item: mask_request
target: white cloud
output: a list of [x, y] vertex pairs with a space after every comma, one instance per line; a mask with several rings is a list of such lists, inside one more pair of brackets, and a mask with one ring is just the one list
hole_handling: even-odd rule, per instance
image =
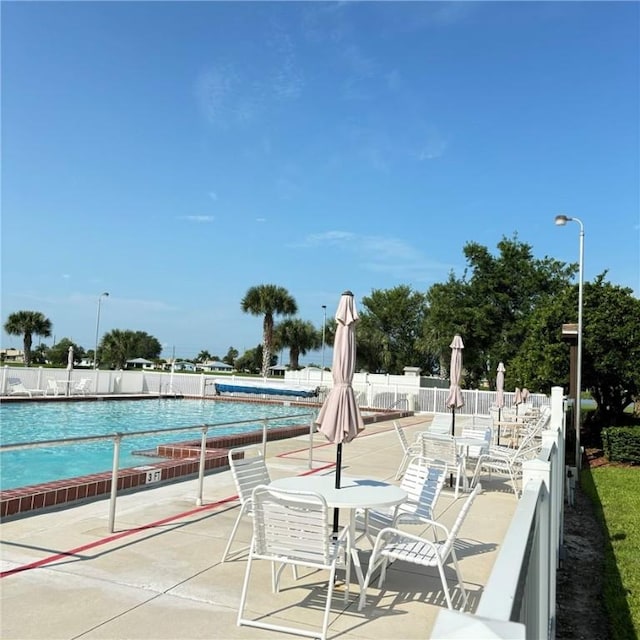
[[203, 223], [213, 222], [215, 220], [214, 216], [206, 215], [189, 215], [185, 216], [178, 217], [179, 220], [186, 220], [190, 222]]
[[429, 260], [419, 249], [399, 238], [383, 236], [367, 235], [360, 236], [348, 231], [333, 230], [322, 233], [309, 235], [294, 246], [302, 248], [326, 246], [338, 248], [342, 256], [350, 255], [361, 269], [379, 273], [383, 272], [405, 282], [427, 282], [439, 279], [453, 267], [449, 264], [445, 264]]

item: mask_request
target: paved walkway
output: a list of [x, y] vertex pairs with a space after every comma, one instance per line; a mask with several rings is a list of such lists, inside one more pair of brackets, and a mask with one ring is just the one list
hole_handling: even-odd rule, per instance
[[[108, 500], [5, 522], [1, 524], [1, 608], [0, 635], [4, 640], [49, 639], [186, 639], [279, 638], [283, 634], [235, 625], [246, 556], [223, 564], [219, 562], [238, 510], [234, 484], [229, 470], [205, 478], [204, 506], [195, 507], [196, 480], [161, 486], [118, 498], [115, 533], [108, 532]], [[340, 596], [333, 599], [328, 637], [345, 639], [428, 639], [438, 611], [446, 606], [437, 571], [402, 570], [392, 565], [381, 591], [375, 580], [368, 592], [367, 607], [357, 612], [359, 589], [353, 571], [349, 602], [345, 605]], [[462, 574], [470, 596], [470, 608], [474, 611], [517, 502], [512, 493], [499, 482], [478, 496], [462, 529], [459, 556]], [[247, 615], [275, 614], [282, 621], [320, 629], [326, 573], [314, 573], [294, 582], [287, 571], [283, 576], [283, 590], [278, 594], [271, 593], [269, 565], [257, 562], [254, 587], [249, 595]], [[390, 422], [369, 425], [359, 437], [343, 447], [343, 474], [392, 481], [401, 455], [400, 444]], [[309, 472], [309, 436], [267, 444], [267, 463], [273, 479]], [[312, 468], [317, 473], [332, 473], [336, 447], [315, 433]], [[453, 501], [453, 491], [445, 490], [437, 506], [437, 518], [450, 525], [465, 496]], [[409, 437], [425, 426], [425, 417], [403, 418]], [[250, 540], [251, 521], [242, 525], [237, 540], [239, 545]], [[365, 569], [370, 551], [366, 542], [360, 555]]]

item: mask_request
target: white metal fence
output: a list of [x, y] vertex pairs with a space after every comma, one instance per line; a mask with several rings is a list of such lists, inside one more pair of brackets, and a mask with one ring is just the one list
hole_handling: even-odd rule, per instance
[[[90, 393], [103, 395], [118, 394], [180, 395], [206, 397], [215, 395], [215, 375], [133, 370], [113, 370], [30, 368], [4, 366], [2, 370], [0, 392], [6, 395], [9, 391], [9, 380], [18, 377], [26, 388], [37, 389], [47, 392], [49, 380], [59, 381], [72, 392], [75, 383], [84, 378], [90, 378]], [[373, 382], [354, 383], [353, 387], [360, 407], [372, 409], [388, 409], [392, 408], [429, 413], [439, 413], [448, 411], [446, 404], [448, 389], [433, 387], [419, 387], [414, 383], [402, 384], [394, 381], [401, 377], [370, 376]], [[464, 406], [456, 411], [462, 415], [488, 415], [497, 395], [494, 391], [472, 390], [462, 390]], [[270, 387], [287, 386], [287, 380], [275, 378], [255, 378], [231, 375], [217, 377], [226, 382], [250, 385], [257, 380], [268, 383]], [[327, 375], [319, 387], [319, 396], [315, 398], [296, 398], [296, 401], [312, 405], [322, 402], [332, 384], [331, 376]], [[535, 407], [541, 407], [550, 401], [544, 394], [530, 394], [528, 401]], [[505, 407], [513, 405], [514, 393], [505, 391]], [[270, 394], [260, 394], [266, 397]]]
[[[556, 574], [559, 564], [563, 532], [564, 493], [565, 487], [565, 409], [561, 387], [553, 387], [551, 399], [551, 416], [549, 428], [542, 433], [542, 449], [537, 458], [523, 463], [523, 492], [475, 614], [446, 611], [440, 611], [431, 638], [453, 637], [453, 630], [458, 631], [456, 637], [474, 637], [479, 635], [478, 624], [492, 630], [493, 635], [483, 637], [535, 640], [555, 638], [556, 618]], [[461, 631], [466, 627], [471, 635], [466, 635]]]

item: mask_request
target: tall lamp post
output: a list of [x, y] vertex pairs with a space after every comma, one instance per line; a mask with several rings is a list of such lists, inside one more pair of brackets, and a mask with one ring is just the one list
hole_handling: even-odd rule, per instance
[[576, 445], [575, 458], [577, 471], [579, 471], [581, 466], [580, 420], [581, 414], [582, 345], [583, 333], [583, 280], [584, 258], [584, 227], [583, 223], [579, 218], [562, 215], [555, 216], [555, 224], [559, 226], [564, 226], [568, 222], [575, 222], [580, 226], [579, 239], [579, 256], [578, 307], [578, 330], [577, 353], [576, 390], [575, 424], [576, 440]]
[[325, 364], [325, 342], [326, 320], [326, 312], [327, 306], [322, 304], [323, 314], [322, 339], [321, 360], [321, 384], [323, 381], [324, 370]]
[[96, 329], [95, 334], [95, 339], [94, 362], [94, 369], [97, 369], [98, 363], [97, 354], [99, 334], [100, 313], [101, 307], [101, 301], [103, 297], [108, 297], [110, 293], [106, 292], [102, 292], [98, 298], [97, 309]]

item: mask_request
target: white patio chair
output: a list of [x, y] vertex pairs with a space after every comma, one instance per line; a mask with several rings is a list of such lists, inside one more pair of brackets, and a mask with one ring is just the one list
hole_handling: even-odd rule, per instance
[[488, 453], [490, 447], [492, 442], [492, 428], [489, 426], [480, 426], [470, 425], [463, 427], [461, 435], [462, 439], [472, 438], [482, 442], [479, 444], [474, 444], [465, 446], [465, 456], [467, 464], [471, 460], [476, 461], [482, 455]]
[[28, 395], [30, 398], [34, 395], [44, 395], [45, 391], [38, 388], [26, 388], [22, 382], [19, 378], [10, 378], [7, 380], [8, 384], [9, 395]]
[[241, 507], [233, 527], [227, 544], [223, 553], [221, 562], [226, 562], [230, 555], [236, 555], [248, 551], [248, 546], [240, 549], [231, 554], [230, 549], [241, 521], [244, 516], [254, 517], [251, 501], [252, 493], [256, 486], [269, 484], [271, 480], [263, 455], [262, 448], [254, 445], [231, 449], [228, 453], [228, 458], [231, 471], [236, 487]]
[[87, 392], [92, 390], [91, 389], [92, 382], [90, 378], [81, 378], [78, 382], [74, 384], [71, 390], [71, 393], [86, 395]]
[[59, 392], [58, 384], [56, 380], [52, 378], [48, 378], [50, 379], [47, 379], [47, 388], [45, 394], [45, 395], [49, 395], [50, 391], [54, 396], [57, 396]]
[[378, 583], [379, 589], [385, 580], [388, 563], [396, 560], [425, 567], [437, 567], [449, 610], [454, 608], [445, 573], [445, 567], [451, 559], [463, 600], [462, 611], [467, 606], [467, 599], [454, 548], [459, 531], [475, 498], [481, 489], [479, 483], [467, 497], [450, 531], [443, 525], [436, 521], [431, 522], [434, 529], [441, 534], [436, 542], [395, 528], [385, 528], [378, 534], [361, 591], [358, 609], [361, 610], [366, 605], [366, 592], [374, 572], [380, 567], [381, 571]]
[[[329, 509], [324, 498], [316, 493], [280, 490], [264, 486], [258, 486], [252, 491], [253, 519], [253, 536], [243, 584], [237, 620], [238, 626], [244, 625], [325, 640], [326, 636], [334, 586], [336, 568], [346, 569], [344, 601], [348, 600], [350, 577], [350, 550], [349, 528], [344, 528], [335, 538], [329, 520]], [[264, 613], [258, 618], [245, 618], [244, 613], [254, 560], [268, 560], [272, 564], [272, 590], [278, 593], [281, 574], [285, 566], [306, 567], [316, 570], [325, 570], [329, 572], [327, 594], [322, 623], [321, 632], [266, 622]], [[277, 612], [282, 616], [282, 609]]]
[[373, 543], [371, 534], [375, 535], [382, 529], [386, 527], [395, 527], [401, 524], [416, 524], [428, 522], [434, 519], [434, 509], [445, 482], [447, 471], [447, 464], [439, 460], [436, 464], [421, 456], [414, 456], [408, 466], [400, 486], [407, 492], [407, 501], [388, 511], [370, 510], [363, 510], [356, 515], [356, 525], [363, 529], [363, 534]]
[[430, 461], [431, 464], [446, 464], [451, 475], [456, 474], [454, 497], [457, 499], [461, 481], [466, 485], [465, 464], [465, 456], [464, 451], [459, 448], [454, 438], [449, 435], [439, 434], [434, 434], [427, 432], [422, 432], [420, 436], [422, 447], [422, 456]]
[[452, 419], [452, 414], [449, 412], [444, 413], [438, 412], [434, 414], [431, 424], [428, 429], [429, 432], [437, 434], [447, 435], [451, 435]]
[[472, 487], [478, 480], [480, 473], [484, 471], [490, 475], [493, 471], [498, 474], [507, 475], [516, 498], [519, 497], [518, 481], [522, 474], [522, 463], [535, 457], [541, 449], [540, 430], [545, 423], [538, 420], [538, 429], [531, 428], [522, 434], [518, 447], [514, 448], [505, 446], [491, 446], [486, 453], [479, 456], [471, 483]]
[[409, 461], [413, 456], [420, 455], [422, 451], [421, 445], [419, 442], [409, 443], [406, 434], [398, 421], [393, 421], [393, 425], [401, 444], [403, 451], [403, 457], [397, 471], [395, 478], [397, 480], [401, 478]]

